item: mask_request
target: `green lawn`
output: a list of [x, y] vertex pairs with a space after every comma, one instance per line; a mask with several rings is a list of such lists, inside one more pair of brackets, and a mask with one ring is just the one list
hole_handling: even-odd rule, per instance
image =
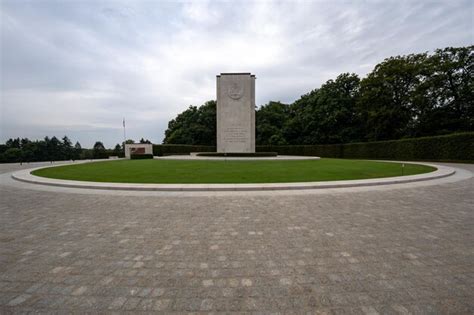
[[[335, 159], [322, 159], [318, 160], [266, 161], [214, 161], [197, 160], [193, 161], [181, 160], [127, 160], [96, 162], [47, 168], [34, 171], [31, 174], [51, 178], [86, 181], [134, 183], [267, 183], [290, 182], [327, 181], [389, 177], [402, 175], [402, 166], [398, 163]], [[405, 164], [404, 175], [412, 175], [434, 171], [435, 168], [421, 165]]]

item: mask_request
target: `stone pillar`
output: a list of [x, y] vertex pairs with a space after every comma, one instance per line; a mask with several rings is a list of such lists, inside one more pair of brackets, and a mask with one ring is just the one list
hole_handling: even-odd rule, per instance
[[235, 152], [255, 153], [255, 76], [250, 73], [221, 73], [217, 78], [217, 152], [224, 153]]

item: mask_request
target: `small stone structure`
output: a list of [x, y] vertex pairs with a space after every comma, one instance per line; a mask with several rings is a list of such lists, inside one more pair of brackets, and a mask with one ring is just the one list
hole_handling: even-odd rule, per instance
[[250, 73], [221, 73], [217, 78], [217, 152], [222, 153], [255, 153], [255, 76]]
[[125, 144], [125, 158], [129, 159], [131, 158], [131, 154], [153, 154], [153, 145], [151, 144], [145, 144], [140, 143], [136, 144]]

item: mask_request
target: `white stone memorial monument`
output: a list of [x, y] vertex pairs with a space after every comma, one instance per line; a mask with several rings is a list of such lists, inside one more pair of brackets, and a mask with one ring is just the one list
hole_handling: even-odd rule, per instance
[[222, 153], [255, 153], [255, 76], [250, 73], [221, 73], [217, 78], [217, 152]]

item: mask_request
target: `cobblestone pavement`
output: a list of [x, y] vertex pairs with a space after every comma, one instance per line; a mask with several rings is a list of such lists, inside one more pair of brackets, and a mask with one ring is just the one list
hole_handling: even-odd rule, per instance
[[[160, 312], [164, 313], [209, 312], [394, 314], [445, 313], [469, 314], [474, 312], [474, 178], [453, 183], [410, 189], [301, 195], [172, 197], [78, 194], [20, 189], [0, 184], [0, 313], [33, 312], [55, 313]], [[474, 171], [474, 166], [464, 165], [466, 169]]]

